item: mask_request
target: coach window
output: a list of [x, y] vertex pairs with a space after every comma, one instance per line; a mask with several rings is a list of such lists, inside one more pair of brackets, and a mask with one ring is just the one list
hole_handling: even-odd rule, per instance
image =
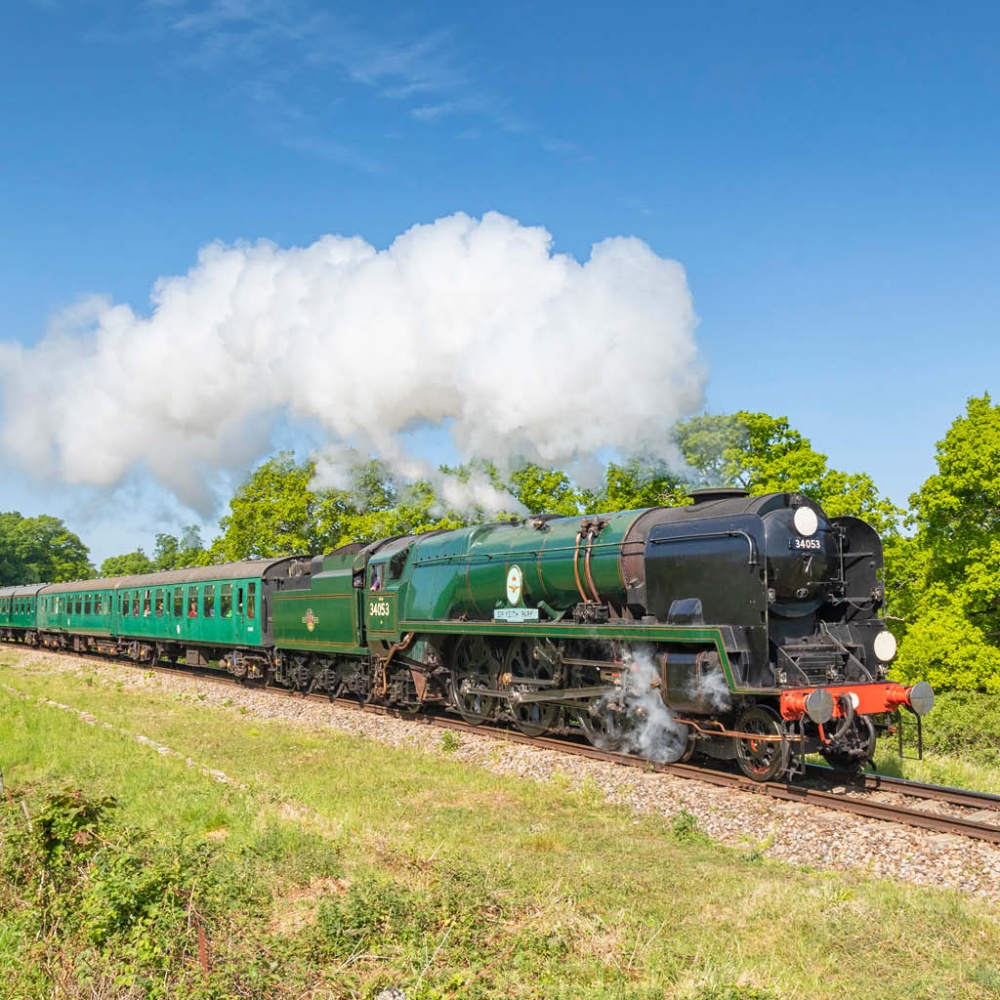
[[163, 617], [164, 611], [164, 592], [162, 588], [156, 590], [155, 597], [155, 613], [156, 617]]
[[222, 584], [220, 591], [220, 613], [222, 618], [232, 618], [232, 596], [233, 584]]
[[172, 613], [174, 618], [180, 618], [184, 616], [183, 597], [183, 587], [175, 587], [173, 593], [173, 609]]
[[132, 596], [132, 615], [135, 617], [139, 617], [140, 613], [140, 608], [141, 592], [137, 589]]
[[90, 594], [86, 594], [84, 600], [83, 613], [88, 616], [92, 614], [92, 599]]
[[124, 594], [120, 594], [119, 598], [121, 602], [120, 610], [120, 614], [125, 617], [129, 617], [130, 613], [131, 600], [129, 592], [125, 592]]
[[215, 585], [205, 585], [203, 591], [203, 617], [210, 618], [215, 616]]
[[187, 602], [188, 604], [187, 616], [190, 618], [196, 618], [198, 615], [197, 593], [198, 589], [195, 585], [188, 588]]
[[256, 582], [249, 582], [247, 589], [247, 617], [251, 620], [255, 618], [256, 612]]
[[152, 609], [152, 603], [151, 590], [146, 588], [143, 595], [143, 617], [149, 617]]
[[82, 612], [82, 599], [80, 595], [75, 596], [75, 614], [79, 616]]

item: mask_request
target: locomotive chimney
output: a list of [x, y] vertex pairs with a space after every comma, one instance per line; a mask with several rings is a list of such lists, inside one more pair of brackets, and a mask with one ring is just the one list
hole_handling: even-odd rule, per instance
[[748, 491], [742, 488], [728, 487], [713, 487], [689, 491], [689, 495], [695, 504], [703, 503], [720, 500], [741, 498], [749, 495]]

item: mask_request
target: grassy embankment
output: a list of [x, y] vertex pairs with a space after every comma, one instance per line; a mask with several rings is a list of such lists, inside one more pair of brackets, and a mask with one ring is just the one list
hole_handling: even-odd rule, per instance
[[[751, 842], [742, 850], [720, 848], [701, 837], [684, 814], [670, 823], [605, 805], [593, 790], [573, 791], [557, 783], [529, 784], [470, 767], [448, 755], [454, 736], [443, 735], [440, 756], [401, 751], [348, 736], [271, 723], [161, 694], [136, 695], [92, 671], [54, 672], [0, 648], [0, 762], [8, 792], [0, 803], [0, 997], [370, 997], [389, 984], [405, 989], [409, 999], [440, 997], [673, 997], [724, 1000], [781, 997], [1000, 997], [1000, 923], [996, 907], [964, 896], [771, 864]], [[142, 734], [228, 776], [228, 784], [117, 731]], [[42, 695], [91, 713], [119, 730], [105, 729], [35, 700]]]

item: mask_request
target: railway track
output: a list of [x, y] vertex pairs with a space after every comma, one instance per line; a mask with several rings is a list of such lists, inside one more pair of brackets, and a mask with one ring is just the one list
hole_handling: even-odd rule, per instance
[[955, 835], [1000, 844], [1000, 796], [925, 784], [874, 774], [844, 776], [823, 767], [811, 767], [802, 783], [777, 782], [757, 783], [740, 774], [692, 764], [661, 764], [628, 755], [605, 751], [577, 741], [553, 737], [531, 737], [515, 731], [482, 725], [473, 726], [455, 719], [430, 717], [431, 723], [446, 728], [479, 734], [659, 773], [770, 797], [777, 800], [806, 804], [923, 829], [939, 834]]
[[[805, 777], [798, 782], [754, 782], [740, 773], [689, 764], [663, 764], [621, 753], [601, 750], [582, 740], [570, 737], [532, 736], [508, 727], [484, 723], [473, 725], [455, 717], [431, 713], [413, 714], [374, 704], [361, 704], [355, 699], [340, 698], [332, 702], [340, 707], [411, 720], [416, 723], [574, 755], [764, 796], [781, 801], [804, 804], [927, 830], [938, 835], [951, 835], [1000, 844], [1000, 796], [926, 784], [878, 774], [845, 775], [817, 765], [808, 765]], [[126, 661], [126, 665], [189, 678], [195, 677], [226, 685], [237, 685], [236, 679], [214, 668], [187, 668], [173, 664], [132, 664]], [[304, 694], [287, 689], [254, 685], [255, 690], [265, 690], [282, 697], [330, 702], [328, 695]], [[72, 654], [75, 658], [106, 664], [113, 661], [97, 654]]]

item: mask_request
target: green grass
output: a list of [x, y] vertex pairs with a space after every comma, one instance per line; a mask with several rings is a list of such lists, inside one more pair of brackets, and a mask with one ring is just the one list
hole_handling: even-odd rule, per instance
[[[4, 877], [0, 879], [0, 996], [155, 997], [371, 997], [387, 985], [402, 987], [410, 1000], [443, 997], [676, 997], [688, 1000], [868, 997], [876, 985], [879, 997], [1000, 997], [1000, 926], [996, 907], [962, 895], [793, 868], [710, 843], [688, 813], [665, 822], [604, 804], [592, 789], [572, 790], [562, 781], [534, 785], [463, 764], [448, 741], [433, 755], [400, 750], [334, 732], [299, 728], [160, 694], [129, 692], [99, 671], [51, 672], [0, 649], [0, 682], [31, 696], [27, 701], [0, 688], [0, 767], [14, 803], [0, 801]], [[87, 801], [115, 796], [93, 837], [79, 833], [51, 797], [66, 788], [81, 789]], [[42, 694], [191, 757], [197, 767], [34, 699]], [[55, 867], [37, 832], [48, 815], [68, 846]], [[199, 923], [207, 935], [210, 971], [204, 972], [197, 937]], [[223, 771], [231, 783], [215, 781], [201, 767]], [[62, 878], [62, 892], [47, 896], [46, 885]], [[37, 823], [29, 835], [21, 803]]]

